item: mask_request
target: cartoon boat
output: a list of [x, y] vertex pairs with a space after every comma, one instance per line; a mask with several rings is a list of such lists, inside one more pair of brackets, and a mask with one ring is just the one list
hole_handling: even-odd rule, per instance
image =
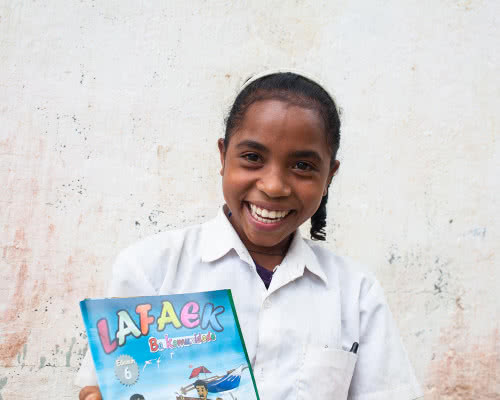
[[[218, 393], [227, 392], [237, 388], [240, 384], [242, 372], [246, 369], [248, 369], [248, 366], [242, 365], [238, 367], [230, 370], [225, 375], [221, 376], [216, 375], [202, 379], [198, 379], [197, 381], [183, 387], [182, 386], [177, 394], [176, 392], [176, 400], [194, 400], [207, 399], [208, 394], [216, 395]], [[211, 372], [203, 366], [193, 369], [190, 378], [199, 378], [200, 373], [206, 374]], [[191, 397], [188, 392], [200, 390], [196, 386], [204, 386], [205, 397]], [[232, 398], [236, 400], [234, 396], [230, 394]]]

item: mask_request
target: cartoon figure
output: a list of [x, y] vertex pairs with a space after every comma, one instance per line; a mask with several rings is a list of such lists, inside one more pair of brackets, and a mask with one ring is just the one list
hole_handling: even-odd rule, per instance
[[[198, 395], [201, 400], [211, 400], [207, 398], [208, 394], [208, 390], [205, 381], [201, 380], [197, 380], [193, 385], [197, 391]], [[219, 397], [217, 397], [216, 400], [223, 400]]]

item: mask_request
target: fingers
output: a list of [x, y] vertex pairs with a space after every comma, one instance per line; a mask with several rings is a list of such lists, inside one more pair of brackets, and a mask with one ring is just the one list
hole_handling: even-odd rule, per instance
[[101, 395], [98, 387], [96, 386], [86, 386], [80, 391], [79, 396], [79, 400], [102, 400], [102, 396]]

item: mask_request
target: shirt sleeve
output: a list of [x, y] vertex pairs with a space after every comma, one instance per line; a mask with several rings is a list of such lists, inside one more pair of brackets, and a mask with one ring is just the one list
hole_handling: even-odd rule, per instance
[[381, 287], [376, 280], [360, 298], [360, 321], [358, 358], [350, 387], [348, 400], [412, 400], [424, 396], [414, 374], [405, 349], [400, 337], [398, 329], [390, 311]]
[[[156, 294], [156, 290], [150, 280], [142, 266], [132, 252], [128, 249], [119, 254], [112, 268], [112, 277], [109, 284], [106, 297], [127, 297], [153, 295]], [[78, 387], [93, 386], [98, 384], [96, 373], [90, 350], [89, 348], [83, 360], [74, 382]]]

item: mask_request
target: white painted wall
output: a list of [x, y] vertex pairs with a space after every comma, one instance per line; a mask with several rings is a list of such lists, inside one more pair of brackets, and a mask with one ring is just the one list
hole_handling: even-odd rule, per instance
[[82, 298], [102, 295], [114, 256], [119, 250], [145, 235], [206, 220], [215, 214], [222, 201], [215, 140], [222, 135], [222, 120], [230, 101], [245, 78], [268, 67], [293, 66], [323, 76], [343, 109], [342, 168], [332, 188], [327, 245], [336, 252], [364, 261], [382, 281], [411, 358], [429, 399], [491, 399], [500, 397], [500, 349], [498, 285], [500, 158], [499, 131], [499, 2], [483, 0], [405, 1], [197, 1], [175, 2], [104, 1], [1, 1], [0, 6], [0, 325], [0, 399], [76, 399], [72, 380], [87, 347], [77, 302]]

